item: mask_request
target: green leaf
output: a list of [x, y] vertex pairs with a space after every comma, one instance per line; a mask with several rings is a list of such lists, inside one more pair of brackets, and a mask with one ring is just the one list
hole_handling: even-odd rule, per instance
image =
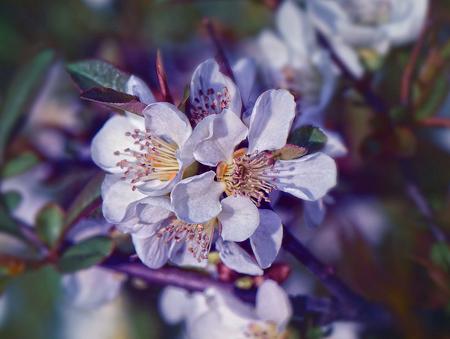
[[42, 79], [46, 74], [53, 62], [54, 54], [51, 50], [46, 50], [39, 54], [16, 75], [5, 96], [5, 100], [0, 113], [0, 163], [2, 163], [6, 146], [12, 134], [14, 127], [18, 124], [19, 120], [28, 110], [27, 108], [31, 105], [37, 91], [42, 88]]
[[20, 233], [16, 222], [11, 215], [9, 207], [6, 202], [5, 199], [6, 198], [4, 195], [0, 195], [0, 231], [6, 232], [10, 234], [16, 235], [20, 235]]
[[113, 243], [110, 238], [102, 236], [92, 237], [76, 244], [64, 252], [58, 264], [59, 270], [65, 273], [72, 272], [90, 267], [101, 262], [103, 260], [113, 251]]
[[99, 60], [88, 60], [84, 61], [68, 64], [67, 69], [72, 78], [83, 91], [96, 87], [103, 87], [110, 88], [116, 91], [122, 92], [126, 92], [126, 84], [130, 76], [130, 75], [117, 69], [116, 67], [106, 62]]
[[98, 173], [91, 179], [88, 182], [72, 203], [68, 209], [66, 218], [65, 227], [72, 225], [77, 220], [87, 211], [91, 208], [97, 206], [97, 202], [99, 202], [101, 194], [101, 187], [104, 177], [104, 173]]
[[58, 205], [54, 204], [48, 204], [41, 209], [36, 218], [37, 233], [40, 239], [46, 244], [50, 247], [53, 247], [56, 243], [62, 231], [64, 224], [64, 212]]
[[309, 152], [309, 153], [318, 151], [324, 147], [327, 141], [327, 137], [324, 133], [320, 128], [309, 125], [300, 127], [293, 131], [289, 137], [288, 142], [289, 143], [297, 146], [306, 148]]
[[15, 210], [19, 205], [22, 200], [22, 198], [21, 194], [17, 191], [8, 191], [3, 193], [3, 201], [5, 206], [9, 212], [11, 212]]
[[147, 105], [139, 101], [135, 96], [116, 91], [112, 89], [108, 88], [100, 88], [96, 87], [83, 92], [80, 96], [80, 98], [90, 101], [105, 105], [114, 109], [117, 109], [134, 113], [139, 115], [143, 115], [142, 111], [143, 112]]
[[447, 243], [443, 242], [437, 242], [432, 246], [430, 255], [431, 259], [435, 265], [439, 266], [447, 272], [450, 272], [450, 247]]
[[39, 163], [39, 159], [34, 153], [30, 152], [26, 152], [7, 162], [3, 167], [1, 171], [1, 177], [4, 178], [10, 177], [22, 174], [33, 167]]

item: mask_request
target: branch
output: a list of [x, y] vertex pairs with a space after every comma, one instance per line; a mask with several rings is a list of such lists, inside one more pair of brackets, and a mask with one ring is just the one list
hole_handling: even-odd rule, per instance
[[360, 295], [355, 292], [337, 277], [333, 268], [324, 264], [309, 251], [301, 242], [296, 239], [288, 229], [284, 228], [283, 240], [282, 244], [284, 249], [289, 252], [306, 267], [309, 271], [315, 275], [334, 297], [339, 301], [341, 309], [340, 312], [344, 313], [348, 318], [361, 321], [376, 326], [384, 326], [390, 323], [391, 319], [390, 315], [379, 305], [371, 304]]
[[231, 66], [225, 53], [225, 51], [218, 37], [215, 29], [213, 24], [209, 18], [204, 19], [204, 24], [211, 39], [215, 46], [216, 50], [216, 58], [222, 71], [234, 81], [232, 82], [236, 82]]
[[324, 34], [319, 31], [316, 31], [318, 38], [320, 44], [329, 52], [332, 59], [337, 66], [346, 78], [350, 81], [357, 91], [361, 94], [368, 105], [373, 108], [374, 111], [388, 118], [388, 113], [387, 108], [385, 104], [382, 99], [375, 94], [370, 87], [366, 82], [356, 77], [348, 67], [346, 64], [335, 51], [331, 43], [327, 39]]
[[[151, 269], [139, 262], [131, 262], [126, 258], [113, 255], [104, 262], [101, 266], [108, 269], [125, 274], [130, 277], [133, 277], [141, 279], [152, 285], [167, 286], [173, 286], [185, 289], [192, 292], [201, 292], [209, 288], [215, 288], [233, 294], [244, 302], [250, 303], [254, 303], [256, 298], [256, 289], [247, 290], [239, 289], [232, 283], [216, 280], [209, 275], [198, 271], [191, 271], [173, 267], [165, 267], [158, 269]], [[340, 307], [339, 303], [327, 298], [322, 298], [302, 295], [290, 297], [294, 312], [294, 319], [303, 320], [306, 314], [314, 314], [318, 315], [318, 323], [324, 325], [329, 323], [338, 319], [355, 319], [355, 315], [349, 313], [345, 308]]]
[[418, 122], [419, 124], [428, 127], [437, 127], [450, 128], [450, 120], [449, 118], [439, 117], [430, 117], [432, 118], [427, 118], [423, 119]]

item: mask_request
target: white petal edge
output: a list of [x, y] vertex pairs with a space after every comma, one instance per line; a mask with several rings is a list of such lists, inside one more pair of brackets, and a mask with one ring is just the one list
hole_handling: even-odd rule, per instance
[[126, 92], [131, 95], [137, 96], [142, 103], [149, 104], [155, 102], [155, 99], [153, 93], [143, 80], [137, 76], [131, 75], [129, 79], [126, 84]]
[[171, 202], [173, 210], [179, 219], [189, 223], [202, 223], [210, 220], [218, 215], [222, 209], [219, 199], [224, 190], [224, 188], [222, 184], [215, 181], [215, 172], [209, 170], [208, 172], [182, 180], [173, 189], [171, 195]]
[[207, 139], [199, 140], [194, 149], [194, 158], [201, 163], [210, 166], [215, 166], [221, 161], [230, 160], [235, 148], [240, 142], [246, 138], [248, 132], [247, 128], [237, 115], [226, 108], [222, 113], [209, 116], [202, 121], [199, 125], [203, 123], [208, 124], [209, 132]]
[[133, 191], [130, 184], [128, 182], [124, 181], [117, 175], [106, 175], [101, 188], [103, 201], [102, 208], [103, 215], [108, 222], [113, 223], [119, 223], [124, 220], [127, 210], [132, 203], [144, 198], [146, 196], [137, 190]]
[[249, 146], [249, 154], [256, 151], [261, 152], [267, 150], [275, 150], [280, 149], [285, 145], [295, 114], [295, 110], [296, 104], [293, 96], [286, 90], [269, 90], [261, 94], [258, 98], [253, 109], [250, 121], [250, 125], [248, 134]]
[[263, 269], [270, 267], [273, 262], [276, 258], [281, 247], [283, 235], [283, 229], [280, 217], [273, 211], [266, 209], [259, 209], [260, 219], [260, 224], [254, 233], [250, 238], [251, 247], [258, 263]]
[[287, 294], [274, 280], [266, 280], [258, 289], [256, 297], [256, 312], [259, 318], [266, 321], [272, 321], [276, 323], [281, 331], [287, 325], [292, 315], [292, 307]]
[[162, 137], [168, 141], [174, 142], [181, 148], [192, 133], [192, 128], [188, 119], [185, 114], [178, 109], [175, 105], [164, 102], [159, 102], [148, 105], [143, 112], [145, 119], [145, 126], [148, 131], [154, 135]]
[[237, 244], [233, 242], [224, 242], [220, 237], [216, 243], [216, 249], [219, 251], [219, 255], [222, 261], [226, 266], [235, 271], [244, 274], [254, 275], [258, 276], [263, 274], [263, 270], [259, 267], [255, 260], [244, 250]]
[[120, 173], [124, 171], [116, 164], [122, 160], [133, 160], [133, 158], [125, 154], [117, 155], [113, 154], [117, 151], [122, 152], [127, 148], [138, 150], [138, 146], [134, 145], [134, 141], [131, 137], [126, 135], [128, 132], [132, 132], [137, 128], [136, 124], [140, 125], [139, 129], [144, 130], [144, 119], [141, 117], [137, 117], [133, 119], [123, 116], [115, 115], [109, 119], [97, 133], [93, 139], [91, 145], [91, 156], [95, 164], [107, 172], [116, 173]]
[[335, 186], [337, 181], [337, 170], [335, 161], [330, 157], [323, 153], [319, 152], [313, 154], [307, 155], [298, 159], [285, 161], [283, 160], [275, 161], [274, 170], [277, 176], [277, 187], [278, 189], [291, 194], [303, 200], [316, 200], [325, 196], [329, 190]]
[[249, 238], [254, 233], [260, 222], [260, 217], [258, 209], [255, 205], [249, 198], [241, 196], [229, 196], [221, 201], [222, 206], [222, 210], [218, 216], [218, 218], [221, 224], [221, 235], [224, 241], [243, 241]]

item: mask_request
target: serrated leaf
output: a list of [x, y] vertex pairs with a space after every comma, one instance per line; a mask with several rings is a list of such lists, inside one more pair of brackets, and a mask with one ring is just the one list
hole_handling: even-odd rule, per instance
[[92, 177], [74, 200], [67, 210], [67, 215], [65, 224], [65, 228], [71, 225], [83, 215], [83, 213], [91, 207], [96, 205], [96, 202], [100, 202], [101, 191], [101, 187], [104, 177], [104, 173], [99, 173]]
[[19, 205], [22, 200], [22, 198], [21, 194], [17, 191], [7, 191], [3, 193], [3, 201], [5, 206], [9, 212], [11, 212], [15, 210]]
[[54, 52], [47, 50], [40, 53], [17, 74], [9, 88], [5, 96], [5, 100], [0, 113], [0, 164], [3, 160], [5, 147], [11, 137], [13, 129], [18, 123], [20, 118], [28, 112], [27, 107], [31, 105], [37, 91], [42, 88], [42, 78], [46, 75], [52, 64], [54, 59]]
[[72, 78], [83, 91], [96, 87], [103, 87], [110, 88], [116, 91], [122, 92], [126, 92], [126, 84], [130, 76], [129, 74], [121, 71], [114, 66], [102, 60], [87, 60], [79, 62], [73, 63], [67, 65], [67, 69]]
[[308, 125], [300, 127], [293, 131], [289, 137], [288, 142], [290, 144], [305, 148], [309, 151], [309, 153], [318, 151], [322, 149], [325, 145], [327, 141], [327, 137], [321, 129], [314, 126]]
[[41, 209], [38, 214], [36, 218], [37, 233], [40, 239], [46, 244], [50, 247], [53, 247], [57, 241], [63, 229], [65, 216], [64, 212], [58, 205], [54, 204], [48, 204]]
[[80, 96], [83, 99], [105, 105], [112, 108], [130, 112], [141, 115], [143, 111], [147, 105], [139, 101], [137, 97], [107, 88], [103, 88], [95, 87], [97, 88], [92, 88], [82, 93]]
[[1, 177], [6, 178], [22, 174], [33, 167], [39, 163], [39, 159], [34, 153], [30, 152], [25, 152], [7, 162], [2, 168], [1, 173]]
[[109, 256], [113, 249], [113, 243], [110, 238], [102, 236], [95, 237], [84, 240], [74, 245], [65, 251], [58, 262], [58, 267], [61, 272], [68, 273], [87, 268], [99, 263]]

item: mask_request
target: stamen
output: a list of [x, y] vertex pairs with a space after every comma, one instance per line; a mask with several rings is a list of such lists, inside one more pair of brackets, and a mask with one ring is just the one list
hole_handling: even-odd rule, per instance
[[212, 88], [207, 89], [206, 93], [200, 89], [197, 95], [191, 103], [192, 104], [191, 111], [191, 118], [194, 123], [197, 123], [207, 116], [214, 114], [218, 114], [230, 106], [231, 98], [227, 87], [224, 87], [222, 91], [216, 91]]
[[231, 163], [220, 163], [216, 172], [218, 180], [225, 183], [225, 193], [229, 196], [233, 195], [235, 196], [239, 195], [248, 197], [254, 202], [256, 206], [260, 206], [261, 201], [269, 202], [268, 194], [276, 187], [276, 172], [273, 167], [275, 161], [272, 152], [256, 152], [252, 154], [246, 154], [244, 148], [235, 152]]
[[117, 166], [125, 170], [122, 179], [131, 181], [133, 191], [139, 184], [151, 180], [169, 181], [175, 177], [179, 170], [179, 165], [176, 156], [176, 152], [178, 148], [176, 144], [168, 142], [159, 137], [150, 134], [150, 133], [136, 129], [132, 132], [126, 132], [126, 136], [134, 139], [134, 143], [137, 147], [134, 149], [127, 148], [122, 151], [115, 151], [113, 155], [120, 156], [125, 156], [133, 160], [124, 159], [117, 162]]
[[202, 224], [189, 224], [175, 218], [168, 220], [168, 225], [161, 228], [156, 235], [160, 238], [164, 238], [165, 243], [174, 241], [179, 242], [185, 242], [188, 247], [188, 250], [198, 262], [208, 259], [208, 255], [210, 251], [214, 229], [215, 224], [215, 220]]

